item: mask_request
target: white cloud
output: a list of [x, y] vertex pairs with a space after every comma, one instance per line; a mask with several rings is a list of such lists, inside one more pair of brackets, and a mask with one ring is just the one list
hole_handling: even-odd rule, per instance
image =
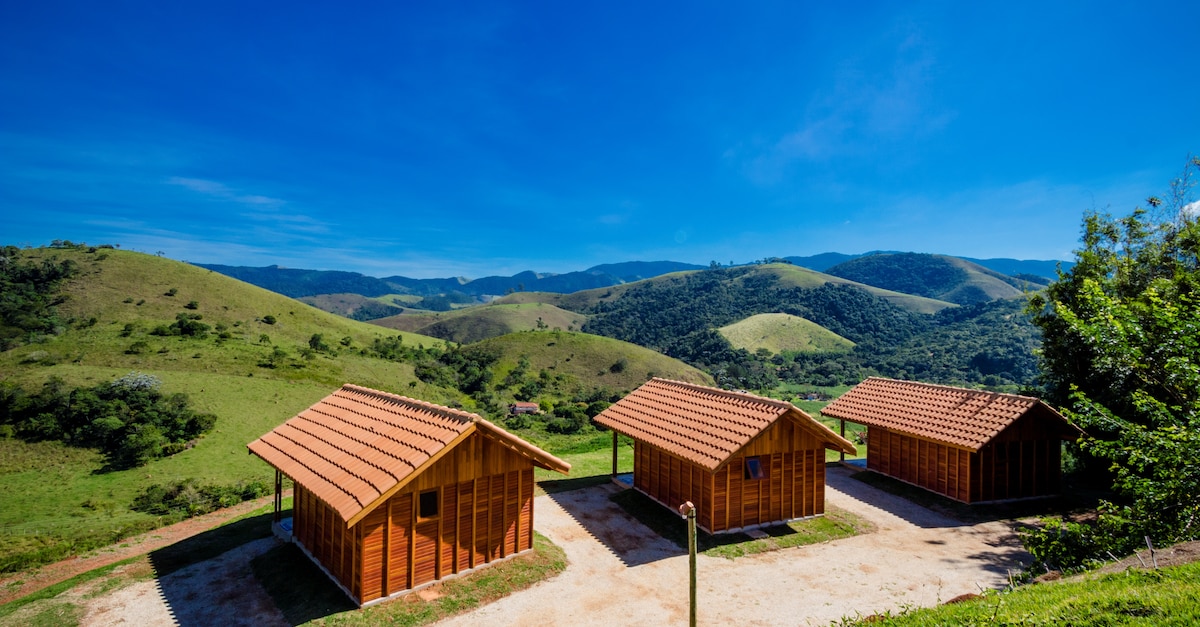
[[220, 199], [253, 206], [280, 207], [287, 203], [284, 200], [267, 196], [252, 194], [242, 194], [222, 183], [209, 180], [174, 176], [167, 179], [167, 184], [180, 186], [195, 192]]

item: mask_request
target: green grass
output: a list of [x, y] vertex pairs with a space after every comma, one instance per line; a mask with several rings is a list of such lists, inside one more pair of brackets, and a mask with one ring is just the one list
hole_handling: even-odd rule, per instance
[[[569, 477], [563, 477], [560, 473], [535, 468], [535, 477], [538, 493], [552, 493], [582, 488], [609, 482], [611, 478], [612, 461], [611, 434], [603, 434], [608, 442], [603, 448], [586, 452], [560, 454], [560, 457], [573, 465]], [[633, 447], [626, 438], [622, 437], [622, 441], [618, 448], [618, 472], [632, 472], [633, 462]]]
[[753, 352], [763, 348], [776, 355], [785, 351], [806, 352], [848, 352], [854, 347], [855, 343], [823, 327], [802, 317], [780, 313], [766, 313], [755, 315], [718, 329], [733, 347]]
[[1156, 570], [1134, 570], [1098, 576], [1085, 575], [1052, 583], [1023, 586], [1006, 593], [993, 593], [975, 600], [860, 620], [848, 619], [842, 623], [916, 627], [955, 625], [971, 626], [1042, 625], [1070, 625], [1078, 627], [1104, 627], [1124, 625], [1185, 626], [1200, 624], [1200, 562]]
[[448, 312], [435, 312], [415, 314], [409, 313], [372, 320], [372, 324], [445, 338], [462, 343], [470, 343], [514, 332], [544, 329], [551, 330], [577, 330], [586, 323], [589, 316], [565, 310], [550, 304], [535, 303], [503, 304], [494, 303], [468, 307]]
[[253, 560], [252, 567], [256, 576], [292, 625], [344, 625], [348, 626], [387, 625], [420, 626], [485, 605], [556, 575], [567, 567], [564, 551], [543, 536], [534, 533], [534, 552], [484, 567], [464, 576], [435, 584], [430, 588], [438, 597], [427, 600], [419, 594], [412, 594], [360, 610], [294, 545], [282, 545]]
[[[768, 537], [764, 539], [754, 539], [744, 533], [712, 534], [697, 530], [697, 551], [707, 555], [732, 559], [737, 557], [792, 547], [814, 544], [865, 533], [872, 529], [871, 524], [851, 513], [834, 507], [828, 507], [825, 515], [762, 528]], [[687, 529], [680, 516], [638, 491], [630, 489], [616, 493], [610, 497], [613, 502], [661, 536], [686, 549], [687, 545]]]

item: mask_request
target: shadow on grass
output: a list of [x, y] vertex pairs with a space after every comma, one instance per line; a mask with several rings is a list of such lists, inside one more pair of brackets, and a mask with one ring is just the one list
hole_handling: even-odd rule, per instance
[[550, 494], [568, 491], [605, 484], [611, 482], [611, 477], [607, 475], [597, 475], [593, 476], [561, 479], [544, 480], [537, 483], [537, 486], [541, 488], [546, 494]]

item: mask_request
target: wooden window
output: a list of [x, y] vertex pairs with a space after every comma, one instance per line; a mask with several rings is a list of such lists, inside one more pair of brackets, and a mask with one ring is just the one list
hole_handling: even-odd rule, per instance
[[767, 466], [761, 457], [746, 457], [744, 467], [744, 480], [760, 480], [767, 478]]
[[438, 517], [439, 513], [439, 494], [437, 489], [419, 493], [418, 512], [418, 520], [425, 520]]

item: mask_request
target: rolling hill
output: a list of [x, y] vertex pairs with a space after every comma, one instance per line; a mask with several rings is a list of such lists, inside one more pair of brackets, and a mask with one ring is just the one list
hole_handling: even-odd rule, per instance
[[911, 253], [881, 253], [856, 258], [829, 268], [826, 272], [831, 275], [888, 290], [965, 305], [999, 299], [1020, 297], [1024, 292], [1013, 285], [1014, 279], [960, 258], [938, 255]]
[[[147, 488], [185, 480], [221, 485], [271, 480], [273, 473], [258, 459], [246, 454], [246, 444], [348, 381], [441, 404], [458, 406], [502, 420], [503, 404], [512, 399], [512, 390], [490, 388], [481, 395], [460, 390], [473, 354], [436, 338], [377, 326], [330, 314], [287, 297], [196, 266], [149, 255], [111, 248], [20, 249], [17, 261], [70, 260], [78, 269], [56, 295], [59, 327], [50, 334], [30, 333], [16, 347], [0, 352], [0, 385], [7, 395], [18, 387], [32, 393], [54, 377], [68, 388], [106, 383], [135, 371], [157, 378], [165, 394], [186, 393], [194, 410], [217, 415], [216, 427], [184, 450], [132, 470], [102, 471], [105, 462], [97, 451], [71, 447], [55, 441], [31, 441], [0, 434], [0, 567], [63, 555], [161, 524], [162, 518], [130, 509], [130, 502]], [[556, 404], [576, 390], [631, 387], [650, 372], [692, 380], [706, 376], [678, 361], [606, 338], [576, 339], [563, 332], [558, 356], [521, 344], [525, 338], [502, 341], [487, 348], [498, 364], [519, 363], [523, 354], [551, 372], [560, 371], [570, 382], [538, 396]], [[182, 319], [196, 326], [194, 335], [175, 335], [170, 328]], [[554, 338], [549, 332], [514, 335]]]
[[520, 304], [498, 303], [471, 307], [449, 312], [423, 313], [408, 313], [372, 320], [371, 323], [388, 328], [413, 332], [465, 344], [519, 331], [553, 329], [572, 331], [581, 328], [587, 320], [587, 315], [567, 311], [552, 305], [535, 302]]
[[766, 313], [754, 315], [718, 329], [722, 336], [726, 338], [733, 347], [753, 352], [763, 348], [776, 355], [785, 351], [798, 352], [849, 352], [856, 344], [815, 323], [798, 316], [780, 313]]
[[497, 350], [504, 355], [496, 365], [496, 378], [501, 379], [509, 374], [523, 358], [528, 361], [530, 371], [535, 373], [544, 370], [564, 378], [564, 385], [580, 389], [596, 386], [627, 392], [654, 376], [712, 386], [712, 377], [702, 371], [649, 349], [615, 339], [577, 332], [540, 331], [513, 333], [488, 339], [478, 343], [473, 347]]

